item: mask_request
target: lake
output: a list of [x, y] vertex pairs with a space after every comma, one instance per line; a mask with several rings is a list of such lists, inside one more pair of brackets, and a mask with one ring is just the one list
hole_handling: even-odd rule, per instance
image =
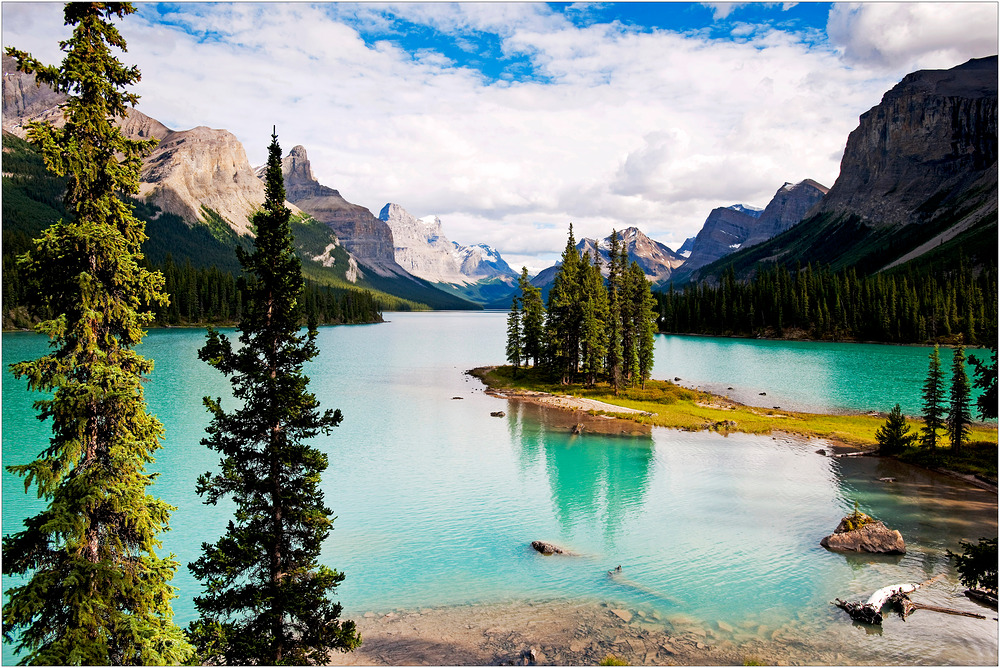
[[[657, 429], [635, 436], [571, 435], [550, 413], [531, 405], [489, 397], [465, 369], [504, 361], [505, 313], [388, 313], [386, 324], [322, 328], [319, 339], [321, 353], [307, 369], [321, 406], [343, 410], [344, 424], [315, 443], [329, 454], [330, 466], [324, 477], [325, 501], [338, 517], [321, 559], [348, 576], [337, 592], [348, 616], [428, 606], [562, 598], [609, 602], [712, 628], [762, 629], [805, 646], [843, 642], [845, 663], [997, 663], [996, 623], [920, 611], [905, 621], [887, 618], [883, 634], [867, 634], [830, 603], [836, 597], [856, 600], [887, 584], [922, 581], [943, 572], [946, 578], [921, 592], [923, 602], [950, 607], [968, 605], [945, 551], [959, 549], [959, 540], [997, 535], [997, 496], [923, 470], [873, 458], [834, 459], [817, 453], [824, 441]], [[752, 399], [765, 391], [768, 405], [815, 410], [887, 410], [898, 400], [909, 414], [919, 412], [919, 391], [927, 369], [928, 348], [658, 336], [654, 376]], [[201, 330], [151, 330], [140, 351], [157, 363], [146, 389], [149, 407], [166, 426], [167, 436], [153, 469], [161, 473], [152, 492], [176, 506], [163, 547], [178, 557], [176, 619], [183, 626], [194, 617], [192, 599], [200, 590], [185, 568], [226, 526], [228, 508], [203, 506], [194, 491], [196, 476], [217, 466], [217, 456], [199, 443], [210, 418], [200, 402], [204, 395], [228, 397], [226, 379], [196, 358], [205, 336]], [[5, 370], [10, 363], [39, 355], [47, 343], [35, 334], [3, 334], [3, 463], [29, 462], [44, 446], [49, 432], [34, 416], [31, 394]], [[902, 533], [909, 547], [903, 557], [850, 557], [825, 551], [818, 543], [855, 504]], [[15, 476], [3, 472], [3, 533], [11, 533], [40, 505]], [[543, 558], [528, 546], [536, 538], [562, 544], [582, 555], [572, 559]], [[626, 578], [610, 579], [605, 572], [620, 564]], [[5, 644], [4, 664], [17, 660]], [[941, 351], [946, 370], [951, 355]]]

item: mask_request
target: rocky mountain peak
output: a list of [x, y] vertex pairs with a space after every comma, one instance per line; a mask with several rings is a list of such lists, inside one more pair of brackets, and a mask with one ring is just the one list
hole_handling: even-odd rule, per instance
[[810, 178], [794, 184], [787, 182], [778, 189], [766, 207], [762, 210], [756, 223], [742, 243], [742, 247], [749, 247], [767, 241], [802, 221], [812, 207], [816, 205], [830, 190]]

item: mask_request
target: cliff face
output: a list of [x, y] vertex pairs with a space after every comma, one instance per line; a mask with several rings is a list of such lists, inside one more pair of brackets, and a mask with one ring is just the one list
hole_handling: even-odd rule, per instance
[[690, 275], [693, 271], [741, 248], [754, 229], [762, 212], [737, 205], [737, 207], [720, 207], [713, 210], [709, 215], [694, 241], [690, 255], [674, 276], [675, 281]]
[[796, 184], [785, 183], [776, 193], [752, 228], [742, 247], [749, 247], [763, 242], [783, 232], [802, 221], [813, 206], [815, 206], [830, 190], [809, 178]]
[[976, 59], [949, 70], [927, 70], [911, 73], [884, 95], [881, 103], [861, 116], [858, 128], [850, 134], [841, 165], [841, 173], [817, 213], [851, 213], [873, 227], [884, 227], [923, 222], [933, 217], [940, 204], [970, 189], [989, 171], [995, 184], [997, 155], [997, 61], [995, 57]]
[[23, 139], [27, 137], [24, 125], [31, 121], [49, 121], [61, 126], [62, 114], [57, 106], [66, 101], [67, 95], [57, 93], [47, 86], [39, 86], [36, 82], [35, 76], [17, 72], [16, 61], [5, 54], [2, 59], [2, 70], [3, 74], [2, 91], [3, 98], [2, 105], [3, 129]]
[[338, 191], [320, 184], [313, 175], [305, 148], [296, 145], [282, 161], [287, 199], [300, 209], [331, 228], [344, 245], [358, 260], [383, 276], [399, 275], [402, 269], [395, 261], [393, 235], [388, 225], [374, 216], [367, 208], [347, 202]]
[[[242, 235], [251, 234], [249, 216], [265, 202], [264, 184], [256, 177], [241, 143], [229, 131], [200, 127], [189, 130], [167, 133], [144, 163], [140, 188], [140, 195], [152, 201], [163, 210], [177, 214], [189, 221], [209, 222], [210, 215], [202, 208], [214, 209], [233, 230]], [[157, 131], [154, 127], [139, 129], [152, 132]]]
[[458, 283], [468, 283], [468, 279], [462, 275], [459, 265], [453, 255], [453, 245], [445, 236], [442, 230], [440, 219], [433, 217], [419, 219], [415, 217], [398, 204], [388, 203], [380, 210], [379, 219], [386, 223], [391, 230], [394, 242], [394, 257], [397, 263], [410, 273], [433, 282]]

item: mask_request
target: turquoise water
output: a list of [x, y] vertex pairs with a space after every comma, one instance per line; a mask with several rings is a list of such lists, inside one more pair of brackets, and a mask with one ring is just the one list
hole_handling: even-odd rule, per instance
[[[858, 599], [885, 585], [947, 574], [921, 601], [954, 607], [961, 588], [944, 554], [961, 540], [997, 535], [997, 497], [924, 471], [873, 459], [833, 459], [815, 453], [822, 441], [662, 430], [639, 436], [572, 435], [549, 413], [531, 405], [488, 397], [465, 369], [501, 361], [505, 335], [504, 314], [488, 313], [389, 314], [389, 324], [321, 329], [321, 354], [307, 370], [322, 406], [342, 409], [346, 419], [331, 435], [316, 440], [331, 458], [324, 482], [327, 503], [339, 517], [321, 559], [348, 575], [338, 592], [348, 614], [437, 605], [565, 597], [616, 603], [660, 612], [673, 623], [694, 623], [717, 629], [719, 621], [766, 638], [775, 630], [803, 645], [846, 644], [849, 662], [900, 663], [996, 663], [996, 623], [918, 613], [905, 623], [887, 621], [883, 635], [866, 635], [829, 603], [835, 597]], [[658, 337], [655, 377], [731, 386], [753, 396], [838, 409], [881, 410], [888, 392], [905, 407], [919, 395], [928, 349]], [[161, 473], [154, 492], [177, 507], [163, 545], [184, 565], [199, 556], [201, 541], [214, 540], [225, 527], [227, 508], [203, 506], [193, 490], [196, 476], [216, 466], [217, 456], [199, 444], [208, 421], [201, 396], [229, 396], [223, 377], [196, 359], [205, 334], [195, 330], [152, 330], [141, 350], [157, 362], [146, 391], [150, 409], [167, 425], [167, 439], [154, 468]], [[44, 445], [48, 432], [31, 411], [32, 397], [5, 371], [8, 363], [38, 355], [46, 341], [32, 334], [3, 334], [3, 463], [30, 461]], [[911, 549], [901, 558], [850, 558], [827, 552], [817, 544], [855, 503], [903, 533]], [[39, 505], [14, 476], [3, 473], [3, 532], [10, 533]], [[175, 577], [177, 621], [184, 625], [195, 616], [191, 599], [200, 590], [183, 565]], [[575, 559], [541, 558], [528, 545], [537, 538], [561, 544], [582, 555]], [[857, 369], [896, 368], [900, 380], [885, 390], [868, 382]], [[621, 564], [624, 578], [609, 579], [605, 572]], [[898, 478], [892, 486], [877, 481], [886, 475]], [[849, 380], [853, 390], [845, 395], [837, 388]], [[4, 664], [15, 660], [5, 644]]]

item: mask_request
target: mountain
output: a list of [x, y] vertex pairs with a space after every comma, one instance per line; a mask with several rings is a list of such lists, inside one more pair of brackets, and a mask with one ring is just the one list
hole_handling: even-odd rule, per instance
[[810, 178], [795, 184], [786, 182], [776, 193], [760, 215], [741, 247], [750, 247], [768, 240], [802, 221], [810, 209], [820, 201], [830, 190]]
[[727, 207], [719, 207], [711, 211], [693, 243], [690, 254], [681, 266], [671, 277], [673, 282], [678, 283], [685, 281], [695, 270], [739, 249], [751, 235], [763, 210], [738, 204]]
[[449, 241], [443, 231], [441, 221], [437, 216], [415, 217], [398, 204], [388, 203], [380, 211], [379, 218], [391, 228], [395, 246], [395, 261], [410, 273], [436, 284], [439, 288], [452, 292], [477, 303], [487, 303], [512, 292], [518, 275], [510, 268], [497, 251], [485, 244], [465, 246]]
[[[116, 122], [126, 136], [136, 139], [154, 138], [160, 141], [142, 165], [139, 215], [146, 216], [149, 241], [144, 245], [151, 260], [160, 261], [169, 252], [177, 262], [189, 259], [198, 266], [214, 264], [231, 270], [232, 263], [220, 262], [237, 245], [245, 245], [252, 232], [249, 218], [265, 199], [263, 183], [249, 164], [242, 144], [229, 131], [202, 127], [177, 132], [133, 108]], [[393, 260], [391, 232], [365, 208], [348, 203], [334, 190], [315, 183], [303, 148], [286, 158], [286, 172], [292, 175], [290, 192], [321, 214], [313, 218], [290, 201], [285, 203], [292, 212], [296, 247], [305, 261], [302, 272], [312, 280], [345, 288], [354, 286], [384, 292], [379, 298], [391, 308], [410, 308], [422, 305], [434, 308], [476, 308], [473, 304], [440, 290], [402, 270]], [[63, 122], [58, 105], [67, 98], [35, 83], [34, 77], [17, 71], [13, 58], [3, 57], [3, 129], [23, 139], [27, 121], [48, 120], [58, 126]], [[30, 209], [37, 208], [29, 196], [17, 201]], [[14, 209], [5, 202], [4, 230], [8, 228], [7, 212]], [[31, 223], [19, 231], [31, 235]]]
[[676, 251], [676, 254], [686, 259], [689, 257], [693, 249], [694, 243], [696, 237], [688, 237], [683, 243], [680, 248]]
[[975, 264], [997, 263], [997, 56], [973, 60], [948, 70], [924, 70], [911, 73], [884, 95], [880, 103], [860, 117], [858, 127], [849, 134], [837, 181], [802, 223], [770, 240], [705, 268], [702, 276], [717, 276], [731, 265], [739, 276], [750, 276], [759, 261], [777, 262], [792, 268], [797, 263], [829, 264], [834, 270], [854, 266], [862, 274], [895, 267], [919, 258], [922, 264], [954, 265], [960, 255]]
[[430, 282], [407, 272], [395, 259], [395, 245], [391, 228], [383, 221], [376, 217], [365, 207], [348, 202], [337, 190], [321, 184], [314, 177], [306, 150], [303, 146], [295, 146], [282, 161], [287, 199], [306, 213], [333, 231], [360, 266], [360, 275], [364, 283], [399, 296], [425, 303], [433, 308], [456, 309], [478, 308], [467, 300], [439, 289]]
[[[650, 282], [656, 284], [668, 282], [674, 271], [684, 263], [684, 258], [660, 242], [651, 239], [635, 227], [630, 227], [618, 233], [620, 243], [624, 245], [627, 251], [629, 263], [636, 262], [643, 271]], [[595, 253], [600, 253], [602, 264], [602, 274], [607, 276], [609, 272], [611, 239], [610, 235], [600, 241], [588, 238], [581, 239], [576, 246], [581, 256], [587, 251], [593, 260]], [[558, 263], [539, 272], [531, 281], [533, 285], [542, 289], [545, 299], [561, 264]]]

